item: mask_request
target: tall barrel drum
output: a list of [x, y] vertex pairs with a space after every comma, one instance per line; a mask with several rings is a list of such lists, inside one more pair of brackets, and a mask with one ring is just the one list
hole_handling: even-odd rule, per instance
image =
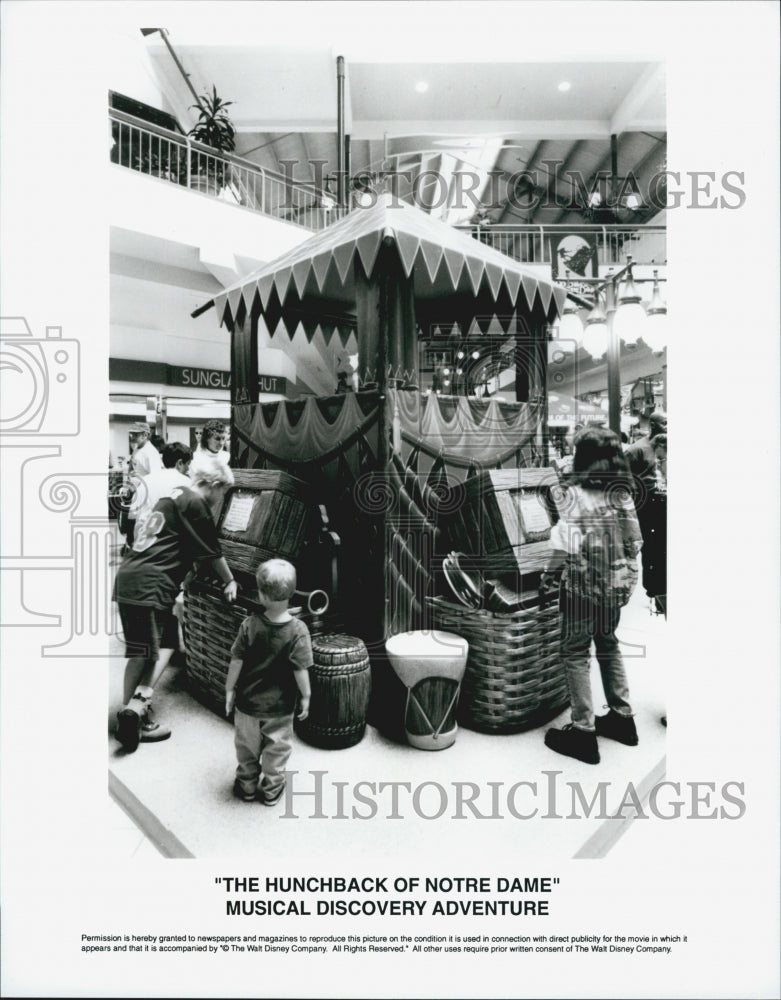
[[390, 636], [385, 643], [387, 656], [396, 674], [407, 689], [404, 723], [407, 742], [418, 749], [431, 750], [445, 749], [455, 742], [457, 731], [456, 713], [461, 681], [464, 675], [469, 647], [468, 642], [457, 634], [438, 630], [429, 632], [411, 631]]
[[361, 639], [347, 635], [330, 633], [312, 636], [313, 665], [310, 670], [311, 694], [310, 712], [305, 720], [296, 722], [296, 731], [308, 743], [326, 749], [339, 749], [352, 746], [360, 742], [364, 735], [371, 688], [370, 661], [366, 647]]

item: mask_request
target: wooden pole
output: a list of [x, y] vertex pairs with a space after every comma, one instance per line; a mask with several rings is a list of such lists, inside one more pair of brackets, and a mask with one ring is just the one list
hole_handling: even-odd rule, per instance
[[616, 279], [613, 278], [607, 282], [605, 289], [606, 295], [606, 311], [608, 335], [607, 361], [608, 395], [608, 418], [609, 428], [620, 437], [621, 430], [620, 425], [620, 345], [614, 329], [615, 314], [617, 306], [616, 297]]
[[231, 333], [231, 387], [230, 392], [231, 414], [231, 465], [238, 465], [238, 437], [235, 426], [235, 406], [257, 403], [259, 399], [258, 360], [258, 327], [259, 311], [254, 308], [249, 316], [242, 308], [234, 324]]

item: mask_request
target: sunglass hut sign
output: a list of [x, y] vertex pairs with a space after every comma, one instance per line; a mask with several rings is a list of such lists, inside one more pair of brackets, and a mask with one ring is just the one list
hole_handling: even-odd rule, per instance
[[[174, 386], [219, 389], [229, 390], [231, 384], [230, 371], [185, 367], [168, 366], [169, 370], [169, 384]], [[279, 376], [266, 375], [258, 374], [259, 391], [263, 393], [286, 394], [287, 386], [287, 378]]]

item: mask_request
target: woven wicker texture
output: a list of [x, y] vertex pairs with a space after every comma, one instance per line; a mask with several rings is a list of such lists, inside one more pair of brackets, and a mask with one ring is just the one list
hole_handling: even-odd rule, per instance
[[560, 656], [560, 632], [558, 608], [555, 602], [542, 606], [536, 601], [530, 601], [519, 611], [498, 614], [484, 610], [475, 610], [436, 598], [429, 603], [436, 627], [458, 634], [469, 642], [469, 653], [459, 701], [458, 721], [468, 728], [485, 732], [520, 732], [540, 725], [557, 715], [569, 702], [566, 680]]
[[[225, 601], [219, 588], [207, 583], [196, 581], [186, 587], [184, 603], [184, 625], [186, 652], [186, 675], [189, 689], [196, 698], [219, 715], [224, 715], [225, 693], [225, 682], [230, 661], [230, 651], [242, 621], [261, 607], [256, 602], [242, 595], [231, 605]], [[329, 627], [339, 627], [335, 619], [326, 615], [317, 623]], [[313, 617], [304, 611], [297, 616], [312, 629]]]

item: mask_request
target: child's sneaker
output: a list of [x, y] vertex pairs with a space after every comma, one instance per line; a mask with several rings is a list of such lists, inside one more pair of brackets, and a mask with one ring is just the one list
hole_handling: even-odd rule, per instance
[[262, 792], [262, 801], [265, 806], [274, 806], [281, 798], [285, 789], [285, 785], [283, 784], [277, 789], [270, 793]]
[[168, 739], [171, 735], [171, 728], [152, 721], [142, 721], [140, 728], [140, 742], [145, 743], [159, 742]]
[[252, 802], [256, 801], [258, 797], [258, 791], [247, 792], [242, 789], [237, 781], [233, 786], [233, 795], [245, 802]]
[[628, 746], [637, 746], [639, 741], [633, 716], [620, 715], [612, 709], [605, 715], [595, 717], [595, 725], [597, 734], [614, 740]]
[[171, 728], [154, 721], [154, 712], [151, 703], [147, 702], [145, 713], [141, 718], [140, 733], [140, 742], [144, 743], [159, 742], [169, 738], [171, 735]]
[[546, 746], [561, 754], [574, 758], [589, 764], [598, 764], [600, 760], [596, 733], [575, 728], [571, 723], [560, 729], [550, 729], [546, 732], [544, 740]]

